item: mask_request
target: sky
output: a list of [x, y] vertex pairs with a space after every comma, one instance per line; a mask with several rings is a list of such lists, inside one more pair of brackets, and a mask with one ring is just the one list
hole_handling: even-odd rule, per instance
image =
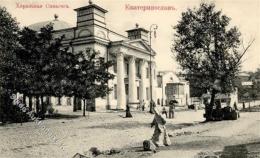
[[[177, 24], [181, 17], [181, 13], [187, 10], [187, 8], [191, 8], [198, 7], [201, 1], [201, 0], [92, 0], [93, 3], [107, 10], [106, 19], [107, 27], [116, 32], [126, 35], [125, 31], [134, 28], [137, 22], [141, 28], [142, 27], [148, 30], [152, 24], [157, 24], [158, 26], [156, 38], [152, 37], [152, 47], [157, 53], [156, 59], [157, 69], [160, 70], [180, 71], [179, 67], [171, 50], [173, 42], [173, 35], [175, 31], [172, 27]], [[260, 65], [260, 17], [260, 0], [203, 0], [205, 2], [215, 2], [217, 10], [222, 10], [222, 13], [231, 18], [230, 26], [237, 26], [242, 34], [241, 38], [245, 46], [253, 39], [255, 39], [253, 44], [243, 58], [242, 71], [255, 71]], [[76, 24], [76, 13], [73, 9], [87, 5], [88, 5], [88, 0], [0, 0], [0, 5], [5, 6], [10, 13], [15, 17], [20, 24], [20, 26], [27, 26], [34, 23], [42, 21], [53, 20], [54, 18], [54, 14], [59, 14], [59, 20], [65, 21], [75, 26]], [[126, 10], [127, 6], [171, 6], [175, 8], [175, 10], [154, 11], [132, 10]], [[16, 6], [19, 4], [40, 4], [44, 6], [43, 8], [20, 8]], [[45, 8], [46, 4], [66, 5], [69, 8]]]

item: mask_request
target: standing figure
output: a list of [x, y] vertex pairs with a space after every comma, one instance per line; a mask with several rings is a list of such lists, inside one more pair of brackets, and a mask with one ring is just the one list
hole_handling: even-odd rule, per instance
[[162, 110], [162, 114], [166, 114], [165, 115], [167, 119], [167, 112], [165, 106], [163, 106]]
[[145, 102], [143, 98], [141, 109], [142, 107], [142, 111], [146, 110], [145, 109]]
[[150, 106], [150, 113], [154, 114], [153, 113], [153, 110], [156, 106], [155, 102], [152, 100], [151, 99]]
[[126, 109], [126, 118], [132, 117], [132, 115], [130, 111], [130, 107], [128, 103], [127, 102]]
[[151, 141], [152, 139], [152, 141], [157, 147], [162, 146], [166, 146], [171, 145], [171, 142], [167, 132], [165, 124], [166, 124], [166, 119], [162, 117], [162, 116], [157, 108], [153, 108], [153, 111], [155, 115], [154, 116], [153, 122], [151, 123], [151, 127], [155, 126], [155, 128]]
[[169, 103], [169, 118], [174, 118], [174, 111], [175, 103], [177, 103], [177, 101], [175, 100], [171, 100]]

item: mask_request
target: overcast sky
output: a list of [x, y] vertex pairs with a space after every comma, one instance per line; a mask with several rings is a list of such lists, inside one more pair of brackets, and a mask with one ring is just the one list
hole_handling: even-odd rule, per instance
[[[157, 68], [160, 70], [172, 70], [176, 71], [177, 65], [171, 52], [171, 48], [174, 30], [172, 28], [180, 19], [181, 13], [189, 8], [198, 7], [201, 0], [91, 0], [96, 4], [107, 10], [106, 19], [107, 27], [119, 33], [126, 35], [125, 30], [134, 28], [136, 23], [138, 23], [140, 27], [143, 27], [149, 30], [151, 24], [158, 24], [157, 38], [152, 40], [152, 46], [157, 51], [157, 55], [156, 59], [157, 63]], [[243, 65], [242, 70], [253, 71], [258, 67], [260, 67], [260, 13], [260, 0], [219, 0], [211, 1], [203, 0], [207, 2], [215, 2], [218, 10], [222, 10], [223, 13], [232, 18], [231, 22], [231, 26], [237, 26], [241, 32], [245, 45], [255, 37], [255, 41], [243, 59]], [[88, 0], [0, 0], [0, 5], [5, 6], [12, 15], [17, 18], [18, 22], [20, 22], [21, 26], [26, 26], [40, 21], [53, 20], [53, 16], [55, 13], [59, 15], [59, 19], [74, 25], [76, 24], [76, 14], [74, 9], [88, 4]], [[142, 5], [174, 6], [177, 10], [165, 11], [141, 11], [127, 10], [125, 5], [137, 5], [144, 6]], [[25, 9], [17, 8], [17, 3], [24, 4], [28, 4], [35, 3], [44, 5], [49, 4], [68, 5], [70, 8], [51, 9], [43, 7], [42, 9], [31, 9], [33, 8]]]

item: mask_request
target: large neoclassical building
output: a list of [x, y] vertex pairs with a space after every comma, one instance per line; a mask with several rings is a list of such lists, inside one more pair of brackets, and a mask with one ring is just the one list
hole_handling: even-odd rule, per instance
[[[115, 60], [116, 64], [108, 70], [115, 75], [115, 78], [109, 82], [109, 87], [113, 87], [113, 91], [104, 98], [99, 98], [95, 99], [95, 104], [97, 108], [104, 108], [109, 105], [113, 108], [124, 109], [126, 105], [126, 102], [133, 103], [137, 103], [140, 101], [145, 100], [146, 102], [150, 100], [150, 77], [152, 82], [152, 94], [153, 98], [156, 98], [156, 65], [154, 59], [156, 54], [155, 51], [151, 50], [148, 41], [149, 31], [136, 25], [136, 26], [126, 31], [126, 36], [118, 33], [106, 27], [106, 21], [105, 17], [108, 11], [97, 5], [90, 3], [89, 5], [74, 9], [77, 13], [77, 22], [75, 27], [70, 26], [68, 23], [59, 20], [57, 14], [54, 20], [50, 21], [41, 22], [28, 26], [34, 30], [38, 30], [45, 25], [51, 22], [53, 23], [54, 30], [54, 36], [58, 36], [65, 35], [65, 39], [63, 42], [64, 47], [69, 47], [71, 52], [76, 52], [83, 51], [89, 47], [99, 51], [106, 60]], [[60, 98], [52, 98], [51, 100], [54, 105], [58, 104], [69, 105], [73, 103], [72, 98], [64, 97]], [[151, 74], [150, 74], [149, 64], [151, 60]]]

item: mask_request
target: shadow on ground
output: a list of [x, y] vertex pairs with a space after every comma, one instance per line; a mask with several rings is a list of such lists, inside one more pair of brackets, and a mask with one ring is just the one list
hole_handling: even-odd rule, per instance
[[83, 116], [79, 115], [73, 115], [63, 114], [57, 113], [59, 114], [47, 115], [46, 114], [46, 118], [51, 119], [69, 119], [67, 120], [72, 119], [78, 118]]
[[93, 126], [85, 127], [83, 128], [91, 129], [95, 128], [110, 129], [118, 129], [122, 130], [126, 129], [137, 128], [144, 127], [148, 127], [151, 125], [147, 123], [141, 123], [137, 121], [125, 121], [125, 122], [109, 123]]
[[178, 124], [174, 124], [166, 125], [167, 130], [172, 131], [172, 130], [181, 129], [187, 127], [193, 126], [199, 124], [197, 123], [180, 123]]
[[[117, 129], [122, 130], [126, 129], [139, 128], [141, 127], [146, 128], [150, 128], [151, 124], [149, 123], [145, 123], [137, 121], [129, 121], [127, 120], [123, 122], [109, 123], [98, 125], [91, 126], [87, 127], [82, 127], [85, 128], [90, 128], [90, 129], [94, 128], [111, 129]], [[199, 123], [179, 123], [181, 124], [167, 125], [167, 129], [170, 131], [177, 130], [175, 129], [180, 129], [191, 126], [196, 125]], [[151, 130], [153, 130], [152, 128]]]
[[[211, 155], [205, 155], [206, 157], [209, 156], [216, 158], [260, 158], [260, 142], [252, 142], [254, 143], [241, 144], [233, 145], [224, 147], [223, 151], [217, 152], [214, 153], [215, 157]], [[210, 141], [206, 141], [200, 140], [201, 141], [190, 142], [183, 144], [176, 144], [166, 147], [162, 147], [158, 150], [160, 151], [167, 150], [182, 150], [199, 149], [206, 148], [215, 143], [216, 141], [217, 143], [217, 139], [215, 139]], [[144, 152], [146, 151], [143, 151], [142, 147], [137, 147], [135, 148], [129, 149], [136, 153], [137, 156], [139, 152], [140, 153]], [[202, 153], [197, 153], [200, 154]]]
[[[209, 152], [203, 152], [197, 153], [198, 155], [203, 157], [204, 158], [260, 158], [260, 142], [253, 142], [255, 143], [242, 144], [227, 146], [224, 147], [223, 151], [217, 152], [207, 151]], [[123, 149], [119, 154], [109, 155], [99, 155], [98, 158], [123, 158], [121, 157], [128, 158], [146, 158], [151, 157], [152, 154], [153, 156], [153, 152], [149, 151], [144, 151], [142, 147], [131, 147], [133, 148]], [[166, 147], [162, 147], [156, 152], [159, 152], [165, 150], [191, 150], [190, 146], [186, 144], [185, 147], [178, 146], [174, 145]], [[203, 146], [209, 145], [215, 142], [216, 141], [211, 141], [207, 143], [209, 144], [204, 144]], [[194, 145], [199, 145], [197, 144], [193, 144], [193, 149], [194, 147], [196, 148]], [[199, 143], [203, 143], [201, 142], [196, 142]], [[197, 154], [195, 153], [194, 157]], [[199, 148], [197, 149], [202, 149], [200, 148]]]
[[255, 143], [242, 144], [229, 146], [225, 146], [221, 154], [220, 158], [260, 158], [260, 142], [253, 142]]

